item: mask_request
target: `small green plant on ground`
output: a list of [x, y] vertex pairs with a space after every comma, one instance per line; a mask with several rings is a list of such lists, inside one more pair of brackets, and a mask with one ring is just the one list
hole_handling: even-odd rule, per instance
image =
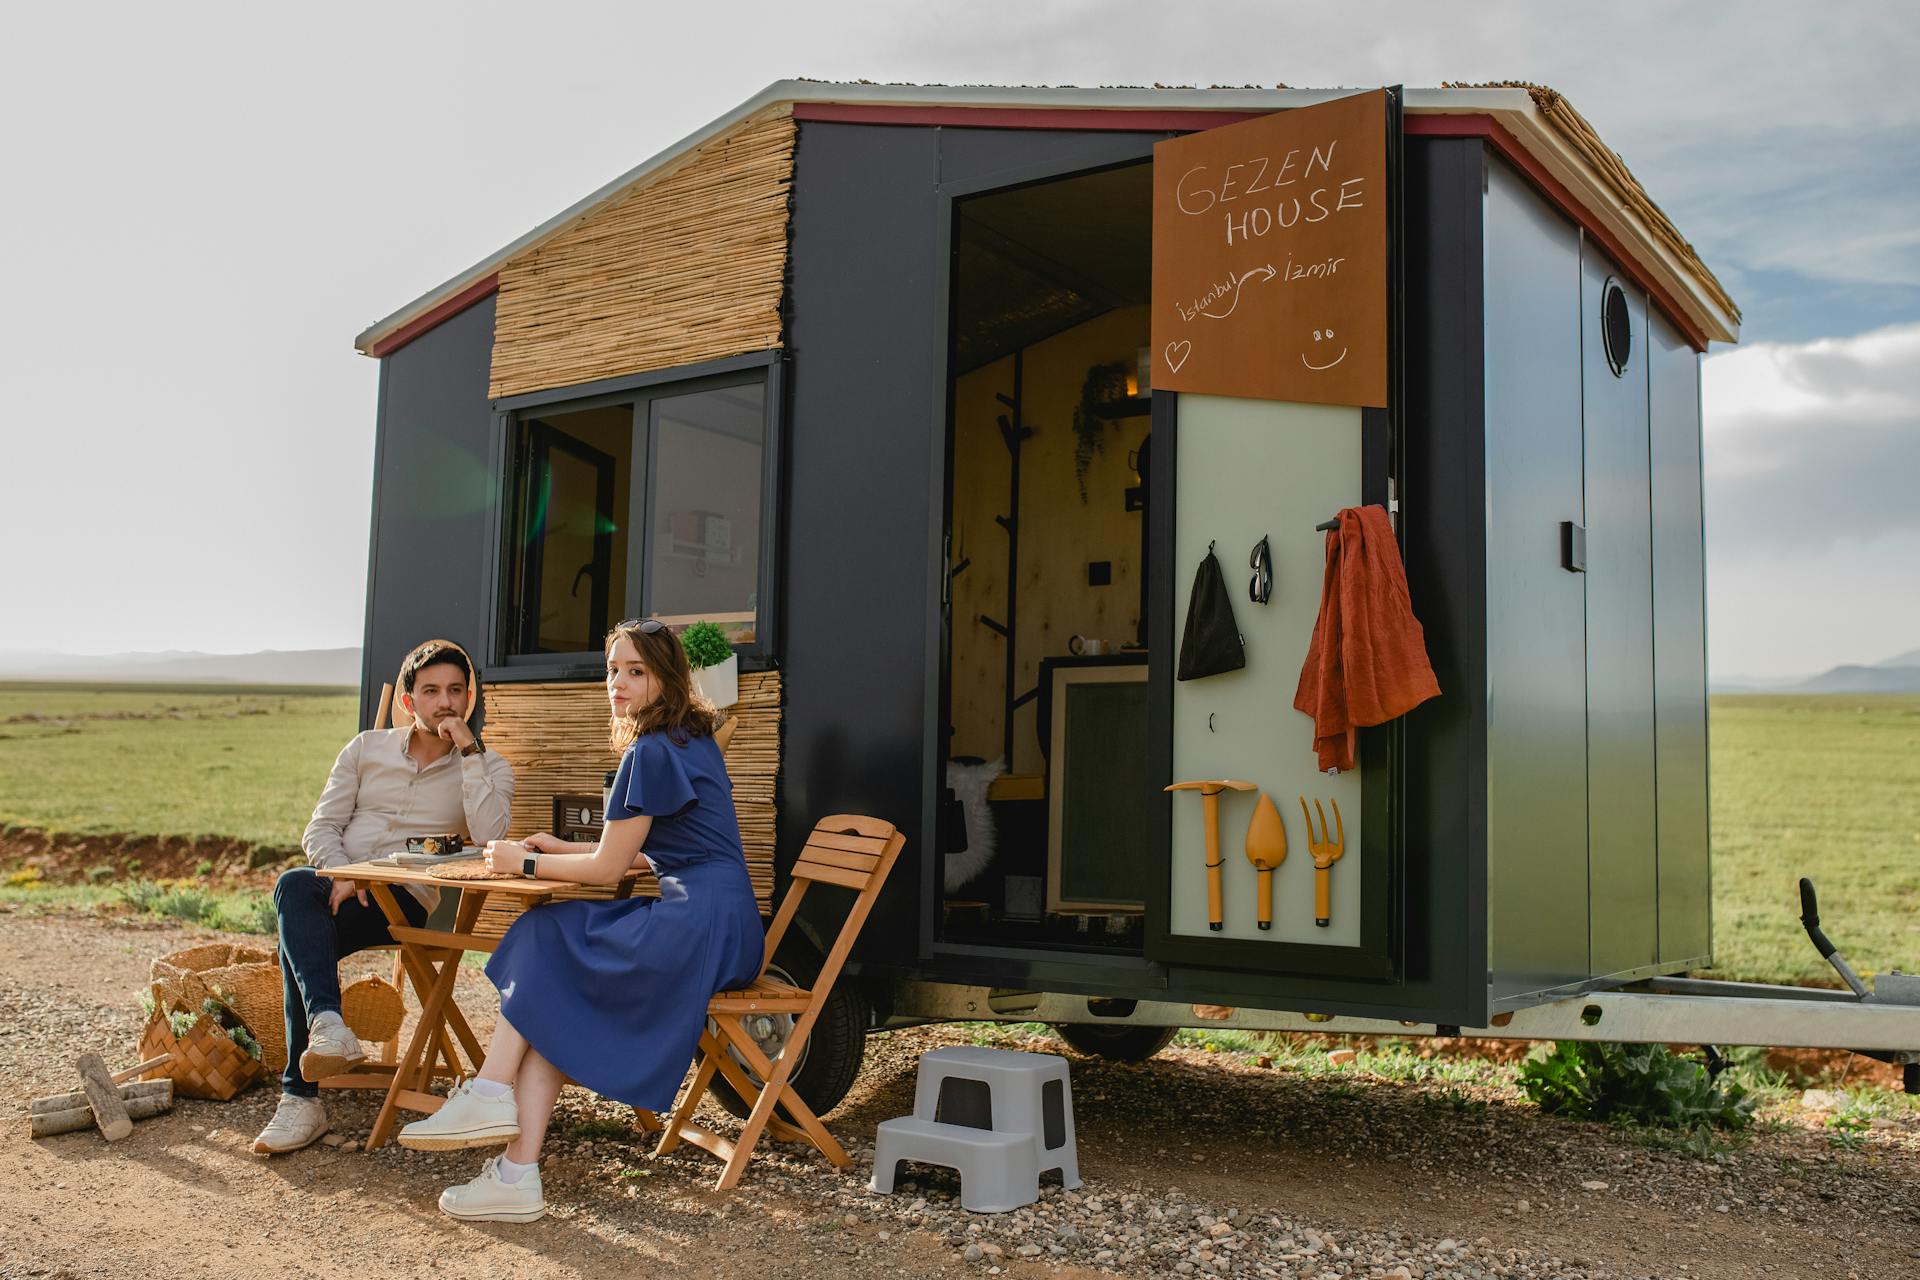
[[635, 1135], [630, 1125], [608, 1119], [594, 1118], [575, 1123], [568, 1128], [567, 1135], [570, 1139], [581, 1140], [614, 1139], [629, 1138]]
[[1752, 1121], [1756, 1103], [1739, 1084], [1712, 1077], [1700, 1062], [1674, 1054], [1663, 1046], [1560, 1041], [1546, 1055], [1527, 1059], [1520, 1068], [1518, 1082], [1523, 1092], [1546, 1112], [1593, 1120], [1620, 1120], [1653, 1127], [1686, 1130], [1702, 1128], [1745, 1129]]
[[137, 912], [179, 919], [230, 932], [271, 934], [277, 931], [277, 918], [270, 895], [250, 890], [216, 893], [189, 883], [136, 880], [119, 887], [115, 892], [118, 899]]
[[716, 623], [709, 621], [700, 621], [689, 625], [679, 635], [680, 642], [687, 654], [690, 666], [697, 670], [723, 663], [733, 655], [733, 649], [723, 629]]

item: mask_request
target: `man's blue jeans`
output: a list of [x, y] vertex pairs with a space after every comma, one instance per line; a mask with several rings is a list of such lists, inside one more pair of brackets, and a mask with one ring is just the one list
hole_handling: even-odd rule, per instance
[[[281, 1080], [284, 1093], [317, 1098], [318, 1086], [301, 1077], [298, 1059], [308, 1046], [310, 1018], [325, 1012], [339, 1013], [342, 1005], [337, 963], [344, 955], [392, 943], [388, 922], [377, 904], [361, 905], [357, 897], [346, 898], [335, 915], [327, 909], [333, 881], [306, 867], [285, 871], [275, 884], [274, 899], [279, 927], [279, 955], [283, 981], [288, 1061]], [[427, 907], [406, 890], [395, 888], [395, 898], [411, 924], [420, 926], [428, 914]]]

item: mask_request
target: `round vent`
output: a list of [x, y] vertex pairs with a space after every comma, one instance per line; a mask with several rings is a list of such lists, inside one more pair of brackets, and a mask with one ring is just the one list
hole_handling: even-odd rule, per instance
[[1625, 291], [1615, 279], [1609, 277], [1602, 290], [1601, 327], [1604, 350], [1611, 370], [1616, 377], [1622, 376], [1628, 365], [1632, 341], [1631, 311]]

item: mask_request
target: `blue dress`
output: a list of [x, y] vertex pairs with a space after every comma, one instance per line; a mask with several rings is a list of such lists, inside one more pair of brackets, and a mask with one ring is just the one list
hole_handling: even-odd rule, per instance
[[640, 736], [623, 757], [605, 811], [609, 822], [647, 814], [654, 818], [643, 848], [661, 883], [660, 899], [559, 901], [529, 909], [508, 930], [485, 968], [500, 993], [502, 1015], [538, 1052], [574, 1081], [607, 1098], [656, 1111], [667, 1110], [693, 1059], [711, 995], [748, 984], [759, 974], [766, 938], [744, 858], [731, 789], [720, 752], [711, 736], [696, 736], [677, 746], [663, 732]]

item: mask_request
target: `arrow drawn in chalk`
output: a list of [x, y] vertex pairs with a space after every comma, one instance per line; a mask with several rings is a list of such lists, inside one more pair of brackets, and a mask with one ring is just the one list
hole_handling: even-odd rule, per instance
[[1198, 313], [1208, 318], [1219, 319], [1229, 318], [1237, 307], [1243, 285], [1252, 280], [1270, 281], [1277, 277], [1277, 271], [1270, 263], [1253, 269], [1244, 274], [1234, 273], [1234, 290], [1232, 303], [1225, 312], [1217, 313], [1203, 309]]

